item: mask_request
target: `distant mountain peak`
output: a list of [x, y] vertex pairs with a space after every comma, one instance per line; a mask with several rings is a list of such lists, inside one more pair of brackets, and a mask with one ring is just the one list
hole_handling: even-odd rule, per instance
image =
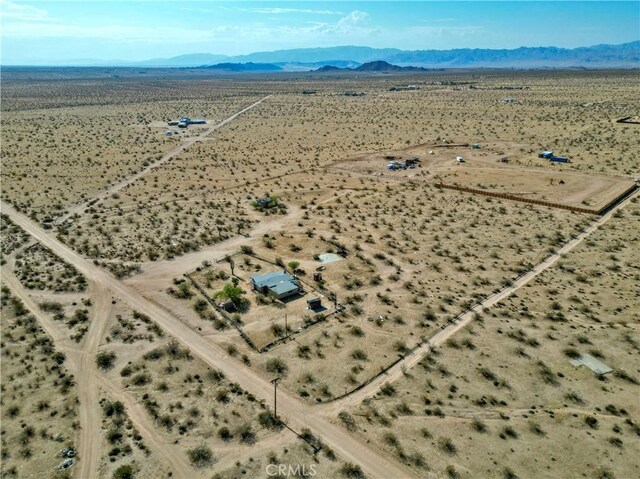
[[428, 71], [424, 68], [411, 66], [401, 66], [395, 65], [383, 60], [376, 60], [374, 61], [368, 62], [354, 68], [341, 68], [331, 65], [326, 65], [314, 71], [319, 72], [351, 71], [361, 72], [394, 72], [417, 71]]

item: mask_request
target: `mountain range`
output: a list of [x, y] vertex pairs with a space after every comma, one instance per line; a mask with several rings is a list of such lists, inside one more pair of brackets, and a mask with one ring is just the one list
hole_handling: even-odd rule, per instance
[[426, 68], [413, 66], [400, 66], [391, 64], [385, 61], [378, 60], [376, 61], [368, 62], [356, 67], [351, 67], [341, 68], [336, 66], [328, 65], [319, 68], [314, 71], [321, 72], [333, 72], [344, 71], [367, 72], [405, 72], [428, 71]]
[[[269, 64], [285, 71], [312, 71], [327, 65], [342, 68], [358, 68], [361, 64], [377, 61], [384, 61], [394, 65], [430, 68], [560, 68], [573, 67], [604, 68], [608, 67], [635, 68], [640, 67], [640, 40], [623, 44], [613, 45], [604, 44], [570, 49], [554, 47], [522, 47], [514, 49], [463, 49], [441, 50], [416, 50], [410, 51], [391, 48], [378, 49], [360, 46], [345, 46], [280, 50], [268, 52], [257, 52], [246, 55], [232, 56], [204, 53], [189, 54], [168, 58], [159, 58], [136, 62], [114, 61], [110, 62], [83, 60], [72, 65], [181, 68], [188, 67], [206, 67], [223, 64]], [[226, 71], [256, 71], [255, 67], [235, 70], [227, 66]]]

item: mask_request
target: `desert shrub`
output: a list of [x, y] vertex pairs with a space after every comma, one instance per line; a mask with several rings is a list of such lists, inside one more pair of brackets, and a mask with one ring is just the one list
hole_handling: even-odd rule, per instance
[[338, 414], [338, 417], [341, 421], [343, 425], [347, 430], [352, 432], [356, 430], [357, 426], [355, 420], [345, 409]]
[[209, 447], [205, 445], [200, 445], [188, 451], [188, 456], [191, 462], [195, 467], [200, 468], [208, 466], [212, 464], [214, 459], [213, 453]]
[[486, 424], [479, 419], [478, 418], [474, 418], [472, 424], [473, 429], [478, 432], [483, 433], [487, 432], [487, 428]]
[[584, 421], [589, 427], [593, 429], [597, 429], [598, 427], [598, 420], [593, 416], [585, 416]]
[[506, 439], [507, 437], [514, 438], [514, 439], [518, 437], [518, 435], [516, 431], [510, 426], [505, 426], [500, 434], [501, 439]]
[[103, 412], [108, 418], [114, 415], [121, 415], [125, 413], [125, 409], [124, 404], [120, 401], [108, 402], [110, 401], [105, 401], [103, 405]]
[[141, 386], [150, 383], [152, 379], [150, 375], [145, 373], [141, 373], [132, 377], [131, 381], [133, 385], [137, 386]]
[[340, 469], [340, 474], [344, 477], [350, 479], [364, 479], [365, 475], [360, 466], [350, 463], [345, 463]]
[[623, 444], [623, 442], [620, 438], [616, 437], [610, 437], [608, 440], [608, 441], [611, 445], [615, 447], [622, 448]]
[[257, 440], [255, 432], [252, 429], [251, 425], [247, 424], [241, 426], [237, 433], [240, 437], [240, 442], [244, 444], [248, 444], [250, 445], [255, 444]]
[[116, 359], [116, 353], [112, 351], [108, 352], [104, 351], [97, 354], [96, 359], [96, 363], [99, 368], [103, 370], [108, 370], [112, 368], [114, 363]]
[[165, 351], [161, 348], [156, 348], [144, 354], [143, 357], [144, 360], [149, 360], [154, 361], [159, 359], [163, 357], [165, 353]]
[[233, 435], [228, 427], [224, 426], [218, 430], [218, 437], [222, 440], [226, 442], [228, 442], [232, 440], [233, 439]]
[[364, 361], [368, 359], [368, 357], [366, 353], [362, 350], [361, 349], [357, 349], [353, 351], [351, 355], [353, 359]]
[[457, 448], [453, 442], [449, 438], [443, 437], [439, 439], [438, 444], [439, 448], [444, 452], [449, 455], [455, 455], [457, 452]]
[[453, 465], [448, 465], [445, 470], [447, 474], [447, 476], [451, 479], [458, 479], [462, 476], [458, 473]]
[[383, 395], [388, 396], [393, 396], [396, 394], [396, 390], [394, 386], [390, 383], [385, 383], [382, 387], [381, 385], [380, 391]]
[[113, 475], [113, 479], [131, 479], [135, 478], [135, 471], [132, 465], [129, 464], [120, 466], [114, 471]]
[[636, 385], [640, 383], [635, 377], [631, 376], [625, 371], [621, 369], [616, 369], [614, 372], [614, 376]]
[[518, 479], [518, 477], [515, 472], [508, 467], [506, 467], [503, 472], [502, 477], [505, 479]]
[[264, 427], [270, 429], [279, 430], [284, 427], [283, 423], [275, 416], [275, 414], [270, 411], [264, 411], [259, 414], [258, 419], [259, 424]]
[[288, 367], [285, 362], [285, 361], [280, 358], [272, 358], [267, 361], [266, 366], [267, 371], [275, 374], [286, 375], [288, 371]]
[[107, 440], [112, 444], [118, 443], [122, 440], [123, 434], [119, 429], [113, 429], [107, 432]]
[[563, 351], [566, 356], [572, 359], [576, 359], [580, 357], [581, 356], [579, 352], [574, 348], [567, 348]]

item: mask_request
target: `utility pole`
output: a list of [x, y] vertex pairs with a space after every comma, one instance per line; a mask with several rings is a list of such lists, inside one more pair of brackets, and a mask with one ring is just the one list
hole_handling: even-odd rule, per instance
[[274, 414], [277, 419], [277, 389], [278, 381], [282, 378], [278, 377], [271, 380], [271, 382], [274, 386]]

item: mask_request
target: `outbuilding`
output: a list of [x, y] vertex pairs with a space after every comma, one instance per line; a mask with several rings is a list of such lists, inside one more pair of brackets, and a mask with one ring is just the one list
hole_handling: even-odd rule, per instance
[[309, 309], [314, 310], [320, 309], [322, 306], [320, 297], [314, 297], [316, 298], [311, 298], [307, 300], [307, 304]]

